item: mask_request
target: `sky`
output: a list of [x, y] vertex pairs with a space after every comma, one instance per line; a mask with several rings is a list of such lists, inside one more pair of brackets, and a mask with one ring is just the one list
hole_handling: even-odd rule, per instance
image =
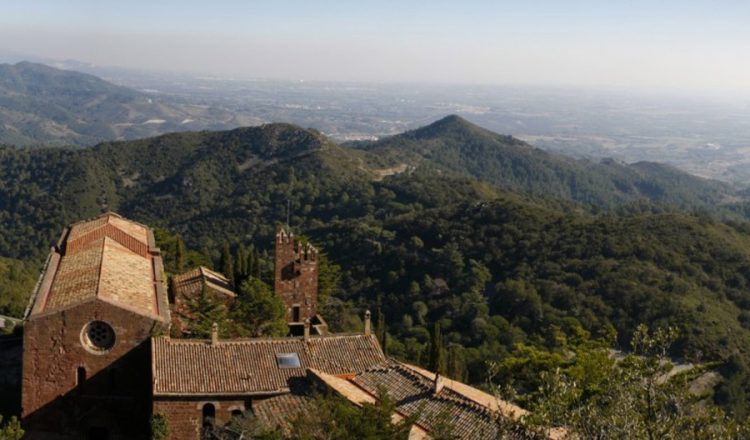
[[682, 1], [664, 0], [516, 0], [411, 1], [309, 0], [115, 1], [107, 0], [0, 0], [0, 50], [61, 60], [70, 59], [102, 65], [190, 73], [228, 78], [482, 84], [563, 85], [677, 90], [750, 95], [750, 2], [745, 0]]

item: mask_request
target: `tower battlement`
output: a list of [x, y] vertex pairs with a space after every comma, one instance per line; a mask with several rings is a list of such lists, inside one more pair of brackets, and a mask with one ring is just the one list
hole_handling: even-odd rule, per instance
[[275, 247], [275, 291], [285, 304], [287, 313], [287, 323], [302, 323], [308, 319], [313, 319], [317, 313], [318, 285], [319, 255], [318, 250], [309, 243], [303, 243], [299, 240], [295, 240], [292, 232], [282, 229], [276, 234]]

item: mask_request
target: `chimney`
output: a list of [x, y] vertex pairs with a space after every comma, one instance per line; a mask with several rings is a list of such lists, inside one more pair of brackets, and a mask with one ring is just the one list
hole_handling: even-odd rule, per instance
[[437, 373], [436, 373], [434, 381], [433, 394], [435, 395], [439, 394], [444, 387], [445, 383], [445, 378], [439, 374]]
[[212, 325], [211, 334], [211, 345], [218, 345], [219, 339], [218, 331], [219, 329], [218, 325], [215, 321]]
[[365, 313], [364, 330], [364, 334], [368, 337], [371, 333], [371, 313], [368, 309]]
[[310, 320], [308, 317], [304, 322], [304, 335], [303, 339], [306, 341], [308, 341], [310, 337]]

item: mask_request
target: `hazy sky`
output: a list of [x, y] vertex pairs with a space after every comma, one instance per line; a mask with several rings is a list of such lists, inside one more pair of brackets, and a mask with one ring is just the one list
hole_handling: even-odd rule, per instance
[[594, 0], [442, 1], [277, 0], [264, 2], [248, 0], [179, 1], [105, 0], [0, 0], [0, 49], [61, 59], [73, 59], [107, 65], [192, 72], [234, 77], [327, 80], [437, 82], [617, 86], [750, 93], [750, 1]]

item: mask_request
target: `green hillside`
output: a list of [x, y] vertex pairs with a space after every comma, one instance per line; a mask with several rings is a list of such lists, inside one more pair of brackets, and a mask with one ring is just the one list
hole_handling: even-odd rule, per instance
[[[358, 149], [338, 146], [317, 132], [281, 123], [221, 132], [181, 133], [134, 141], [104, 143], [86, 150], [0, 148], [0, 255], [39, 263], [65, 224], [109, 209], [183, 237], [188, 247], [217, 261], [223, 241], [233, 248], [248, 244], [269, 252], [277, 225], [285, 221], [289, 204], [291, 227], [311, 238], [340, 269], [340, 284], [331, 286], [334, 298], [324, 313], [345, 330], [351, 316], [367, 308], [383, 312], [390, 336], [389, 352], [414, 362], [427, 363], [431, 325], [439, 321], [448, 344], [451, 374], [478, 383], [485, 379], [485, 362], [506, 357], [518, 343], [562, 351], [557, 332], [605, 334], [615, 330], [622, 348], [638, 324], [680, 326], [681, 334], [672, 354], [692, 359], [725, 360], [734, 354], [750, 361], [750, 225], [744, 222], [724, 223], [705, 214], [690, 214], [673, 207], [706, 208], [733, 194], [727, 187], [654, 164], [588, 163], [547, 154], [511, 138], [493, 134], [452, 116], [428, 127]], [[16, 294], [5, 309], [16, 314], [25, 294]]]
[[584, 160], [577, 160], [543, 151], [512, 137], [497, 134], [477, 126], [457, 116], [448, 116], [428, 126], [365, 145], [363, 149], [374, 154], [381, 161], [386, 160], [391, 166], [402, 163], [412, 166], [425, 166], [487, 181], [502, 188], [605, 206], [612, 206], [633, 200], [648, 200], [691, 208], [713, 206], [731, 197], [735, 192], [725, 184], [695, 177], [665, 165], [642, 162], [631, 166], [609, 160], [596, 163]]

